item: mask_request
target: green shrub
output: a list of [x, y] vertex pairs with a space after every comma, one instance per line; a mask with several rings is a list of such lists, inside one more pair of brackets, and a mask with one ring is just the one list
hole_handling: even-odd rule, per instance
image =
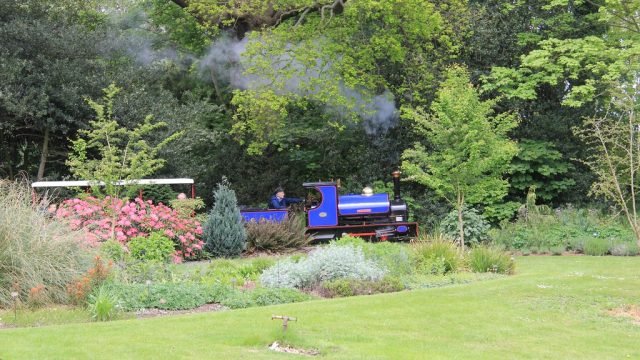
[[385, 271], [373, 261], [366, 259], [361, 249], [350, 245], [344, 246], [339, 246], [335, 244], [329, 244], [328, 246], [316, 249], [305, 258], [296, 263], [289, 260], [280, 261], [263, 272], [260, 278], [261, 283], [266, 287], [305, 288], [310, 288], [324, 281], [342, 278], [350, 278], [364, 280], [379, 280], [385, 275]]
[[[490, 225], [476, 209], [470, 208], [465, 208], [463, 211], [464, 235], [466, 246], [470, 246], [483, 243], [489, 240], [489, 234]], [[456, 240], [459, 241], [458, 216], [457, 210], [453, 209], [443, 220], [440, 225], [443, 233]]]
[[18, 292], [20, 302], [26, 302], [32, 289], [43, 289], [38, 300], [44, 302], [66, 303], [69, 299], [66, 286], [79, 277], [90, 267], [92, 255], [83, 243], [84, 233], [71, 230], [67, 224], [53, 219], [47, 211], [49, 205], [46, 199], [36, 204], [33, 203], [31, 189], [25, 184], [0, 180], [0, 307], [10, 306], [14, 303], [10, 292]]
[[222, 284], [227, 285], [240, 286], [244, 284], [246, 280], [256, 279], [259, 275], [251, 265], [240, 266], [240, 265], [232, 261], [224, 259], [219, 259], [211, 262], [211, 263], [207, 268], [201, 282], [209, 284]]
[[[201, 198], [197, 197], [192, 199], [174, 199], [170, 201], [170, 205], [178, 214], [182, 218], [188, 218], [196, 215], [197, 211], [202, 209], [205, 207], [205, 203]], [[206, 221], [206, 217], [201, 220]]]
[[361, 249], [366, 259], [375, 262], [389, 274], [396, 275], [408, 274], [412, 272], [412, 265], [410, 256], [405, 246], [397, 243], [389, 242], [368, 242], [360, 238], [346, 235], [333, 242], [333, 243], [339, 246], [346, 246], [350, 245]]
[[147, 185], [140, 187], [127, 187], [124, 196], [131, 199], [138, 197], [141, 189], [143, 196], [143, 200], [151, 200], [155, 204], [164, 203], [162, 204], [168, 205], [172, 200], [176, 198], [177, 194], [169, 185]]
[[120, 310], [120, 306], [118, 298], [108, 291], [108, 290], [105, 286], [101, 286], [88, 297], [88, 310], [93, 320], [100, 321], [108, 321], [117, 317]]
[[619, 243], [612, 245], [609, 251], [611, 255], [618, 256], [635, 256], [639, 254], [640, 250], [637, 244], [632, 242], [627, 242], [625, 243]]
[[597, 256], [602, 256], [607, 254], [609, 250], [609, 241], [606, 239], [593, 237], [587, 240], [584, 245], [584, 252], [586, 255]]
[[175, 250], [173, 241], [160, 232], [153, 232], [146, 237], [134, 237], [127, 243], [132, 258], [144, 261], [150, 261], [167, 262], [171, 257]]
[[206, 303], [210, 292], [207, 291], [207, 286], [198, 284], [188, 283], [160, 283], [138, 284], [131, 284], [114, 283], [106, 285], [109, 292], [115, 297], [119, 298], [123, 309], [127, 311], [135, 311], [144, 308], [156, 308], [170, 310], [182, 310], [195, 308]]
[[577, 209], [570, 207], [551, 210], [543, 206], [528, 206], [526, 214], [521, 214], [521, 218], [517, 222], [502, 224], [501, 229], [492, 231], [493, 244], [502, 244], [508, 249], [521, 249], [527, 247], [531, 248], [536, 247], [540, 249], [552, 249], [559, 247], [578, 252], [583, 252], [585, 243], [590, 238], [601, 238], [614, 243], [625, 242], [635, 242], [635, 237], [629, 226], [620, 217], [611, 217], [596, 210], [588, 209]]
[[100, 249], [101, 254], [107, 259], [111, 260], [115, 262], [121, 262], [125, 260], [126, 254], [124, 246], [119, 242], [113, 239], [111, 239], [101, 244]]
[[320, 293], [325, 297], [330, 297], [328, 298], [337, 297], [345, 297], [354, 296], [356, 292], [354, 288], [353, 280], [341, 278], [343, 279], [336, 279], [331, 281], [323, 282], [320, 287]]
[[550, 253], [555, 256], [562, 255], [566, 249], [564, 246], [554, 246], [549, 249]]
[[470, 250], [468, 254], [468, 262], [470, 269], [474, 272], [491, 272], [505, 274], [512, 274], [515, 269], [515, 262], [508, 253], [488, 247], [479, 246]]
[[257, 288], [250, 293], [253, 301], [257, 306], [264, 306], [298, 302], [310, 300], [313, 297], [296, 289], [279, 288], [275, 289], [271, 288]]
[[259, 222], [253, 221], [245, 224], [247, 236], [247, 246], [249, 250], [274, 251], [281, 251], [289, 249], [297, 249], [308, 245], [310, 241], [310, 237], [306, 234], [304, 220], [291, 213], [283, 222], [276, 222], [263, 220]]
[[458, 253], [458, 249], [451, 239], [445, 236], [432, 236], [420, 240], [413, 244], [412, 248], [413, 260], [416, 269], [420, 272], [440, 275], [451, 272], [455, 272], [459, 267], [461, 259]]
[[527, 248], [523, 248], [522, 250], [521, 248], [521, 252], [522, 256], [527, 256], [531, 255], [531, 250]]
[[382, 280], [374, 281], [351, 279], [338, 279], [322, 282], [316, 290], [319, 293], [324, 297], [332, 298], [335, 297], [345, 297], [361, 295], [367, 295], [381, 293], [385, 293], [401, 291], [405, 289], [405, 287], [401, 280], [396, 277], [389, 276], [385, 276]]
[[130, 258], [127, 258], [125, 262], [120, 264], [120, 266], [116, 274], [116, 280], [122, 283], [128, 284], [135, 283], [144, 284], [147, 282], [167, 282], [172, 280], [174, 264], [163, 263], [152, 261], [143, 261]]
[[205, 249], [215, 257], [235, 257], [240, 255], [246, 248], [246, 232], [244, 226], [242, 217], [238, 208], [235, 192], [229, 188], [225, 179], [218, 187], [214, 194], [215, 203], [203, 227], [203, 238], [206, 242]]

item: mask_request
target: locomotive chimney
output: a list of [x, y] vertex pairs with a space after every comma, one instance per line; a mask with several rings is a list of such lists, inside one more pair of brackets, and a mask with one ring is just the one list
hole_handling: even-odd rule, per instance
[[397, 170], [393, 172], [392, 171], [392, 175], [394, 186], [394, 200], [397, 201], [401, 200], [400, 191], [400, 176], [401, 172]]

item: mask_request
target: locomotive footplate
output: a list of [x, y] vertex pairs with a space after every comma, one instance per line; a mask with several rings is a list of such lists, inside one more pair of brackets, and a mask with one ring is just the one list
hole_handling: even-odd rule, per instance
[[370, 240], [381, 241], [394, 240], [398, 241], [409, 240], [418, 236], [418, 224], [414, 222], [399, 222], [395, 223], [381, 223], [350, 225], [345, 225], [329, 227], [313, 227], [307, 228], [307, 233], [311, 236], [314, 241], [318, 241], [329, 240], [340, 237], [343, 235], [348, 235], [360, 237]]

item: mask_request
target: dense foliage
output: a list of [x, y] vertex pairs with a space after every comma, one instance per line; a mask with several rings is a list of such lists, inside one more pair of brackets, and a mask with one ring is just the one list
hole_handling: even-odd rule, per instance
[[83, 233], [69, 228], [64, 222], [53, 220], [46, 210], [48, 202], [32, 203], [29, 189], [23, 184], [0, 181], [0, 307], [10, 307], [16, 302], [31, 305], [43, 305], [51, 302], [62, 303], [70, 302], [67, 286], [81, 276], [91, 263], [91, 255], [83, 245]]

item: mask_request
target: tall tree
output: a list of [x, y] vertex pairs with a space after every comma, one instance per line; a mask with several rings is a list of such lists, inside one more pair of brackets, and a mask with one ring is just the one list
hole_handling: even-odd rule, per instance
[[426, 113], [421, 109], [405, 109], [405, 116], [415, 122], [416, 129], [424, 135], [425, 141], [404, 152], [402, 167], [409, 175], [408, 179], [421, 183], [435, 190], [437, 194], [445, 199], [457, 210], [460, 247], [464, 249], [464, 237], [463, 210], [466, 204], [478, 204], [491, 205], [497, 203], [507, 194], [508, 182], [502, 177], [508, 170], [509, 162], [517, 152], [517, 145], [506, 136], [518, 124], [513, 114], [503, 114], [491, 115], [495, 101], [481, 101], [477, 92], [470, 83], [468, 71], [460, 67], [452, 67], [447, 72], [446, 80], [442, 83], [435, 100], [431, 107], [431, 113]]
[[25, 170], [31, 175], [39, 179], [44, 176], [47, 162], [52, 158], [61, 162], [65, 156], [66, 138], [86, 123], [82, 120], [88, 115], [90, 110], [83, 100], [83, 96], [94, 95], [94, 89], [104, 87], [99, 77], [104, 68], [103, 63], [96, 61], [101, 51], [95, 45], [104, 34], [91, 30], [82, 23], [82, 19], [66, 14], [65, 9], [74, 14], [68, 7], [52, 1], [8, 0], [0, 3], [0, 61], [3, 65], [0, 70], [0, 151], [2, 160], [0, 164], [0, 173], [10, 177], [20, 170]]

